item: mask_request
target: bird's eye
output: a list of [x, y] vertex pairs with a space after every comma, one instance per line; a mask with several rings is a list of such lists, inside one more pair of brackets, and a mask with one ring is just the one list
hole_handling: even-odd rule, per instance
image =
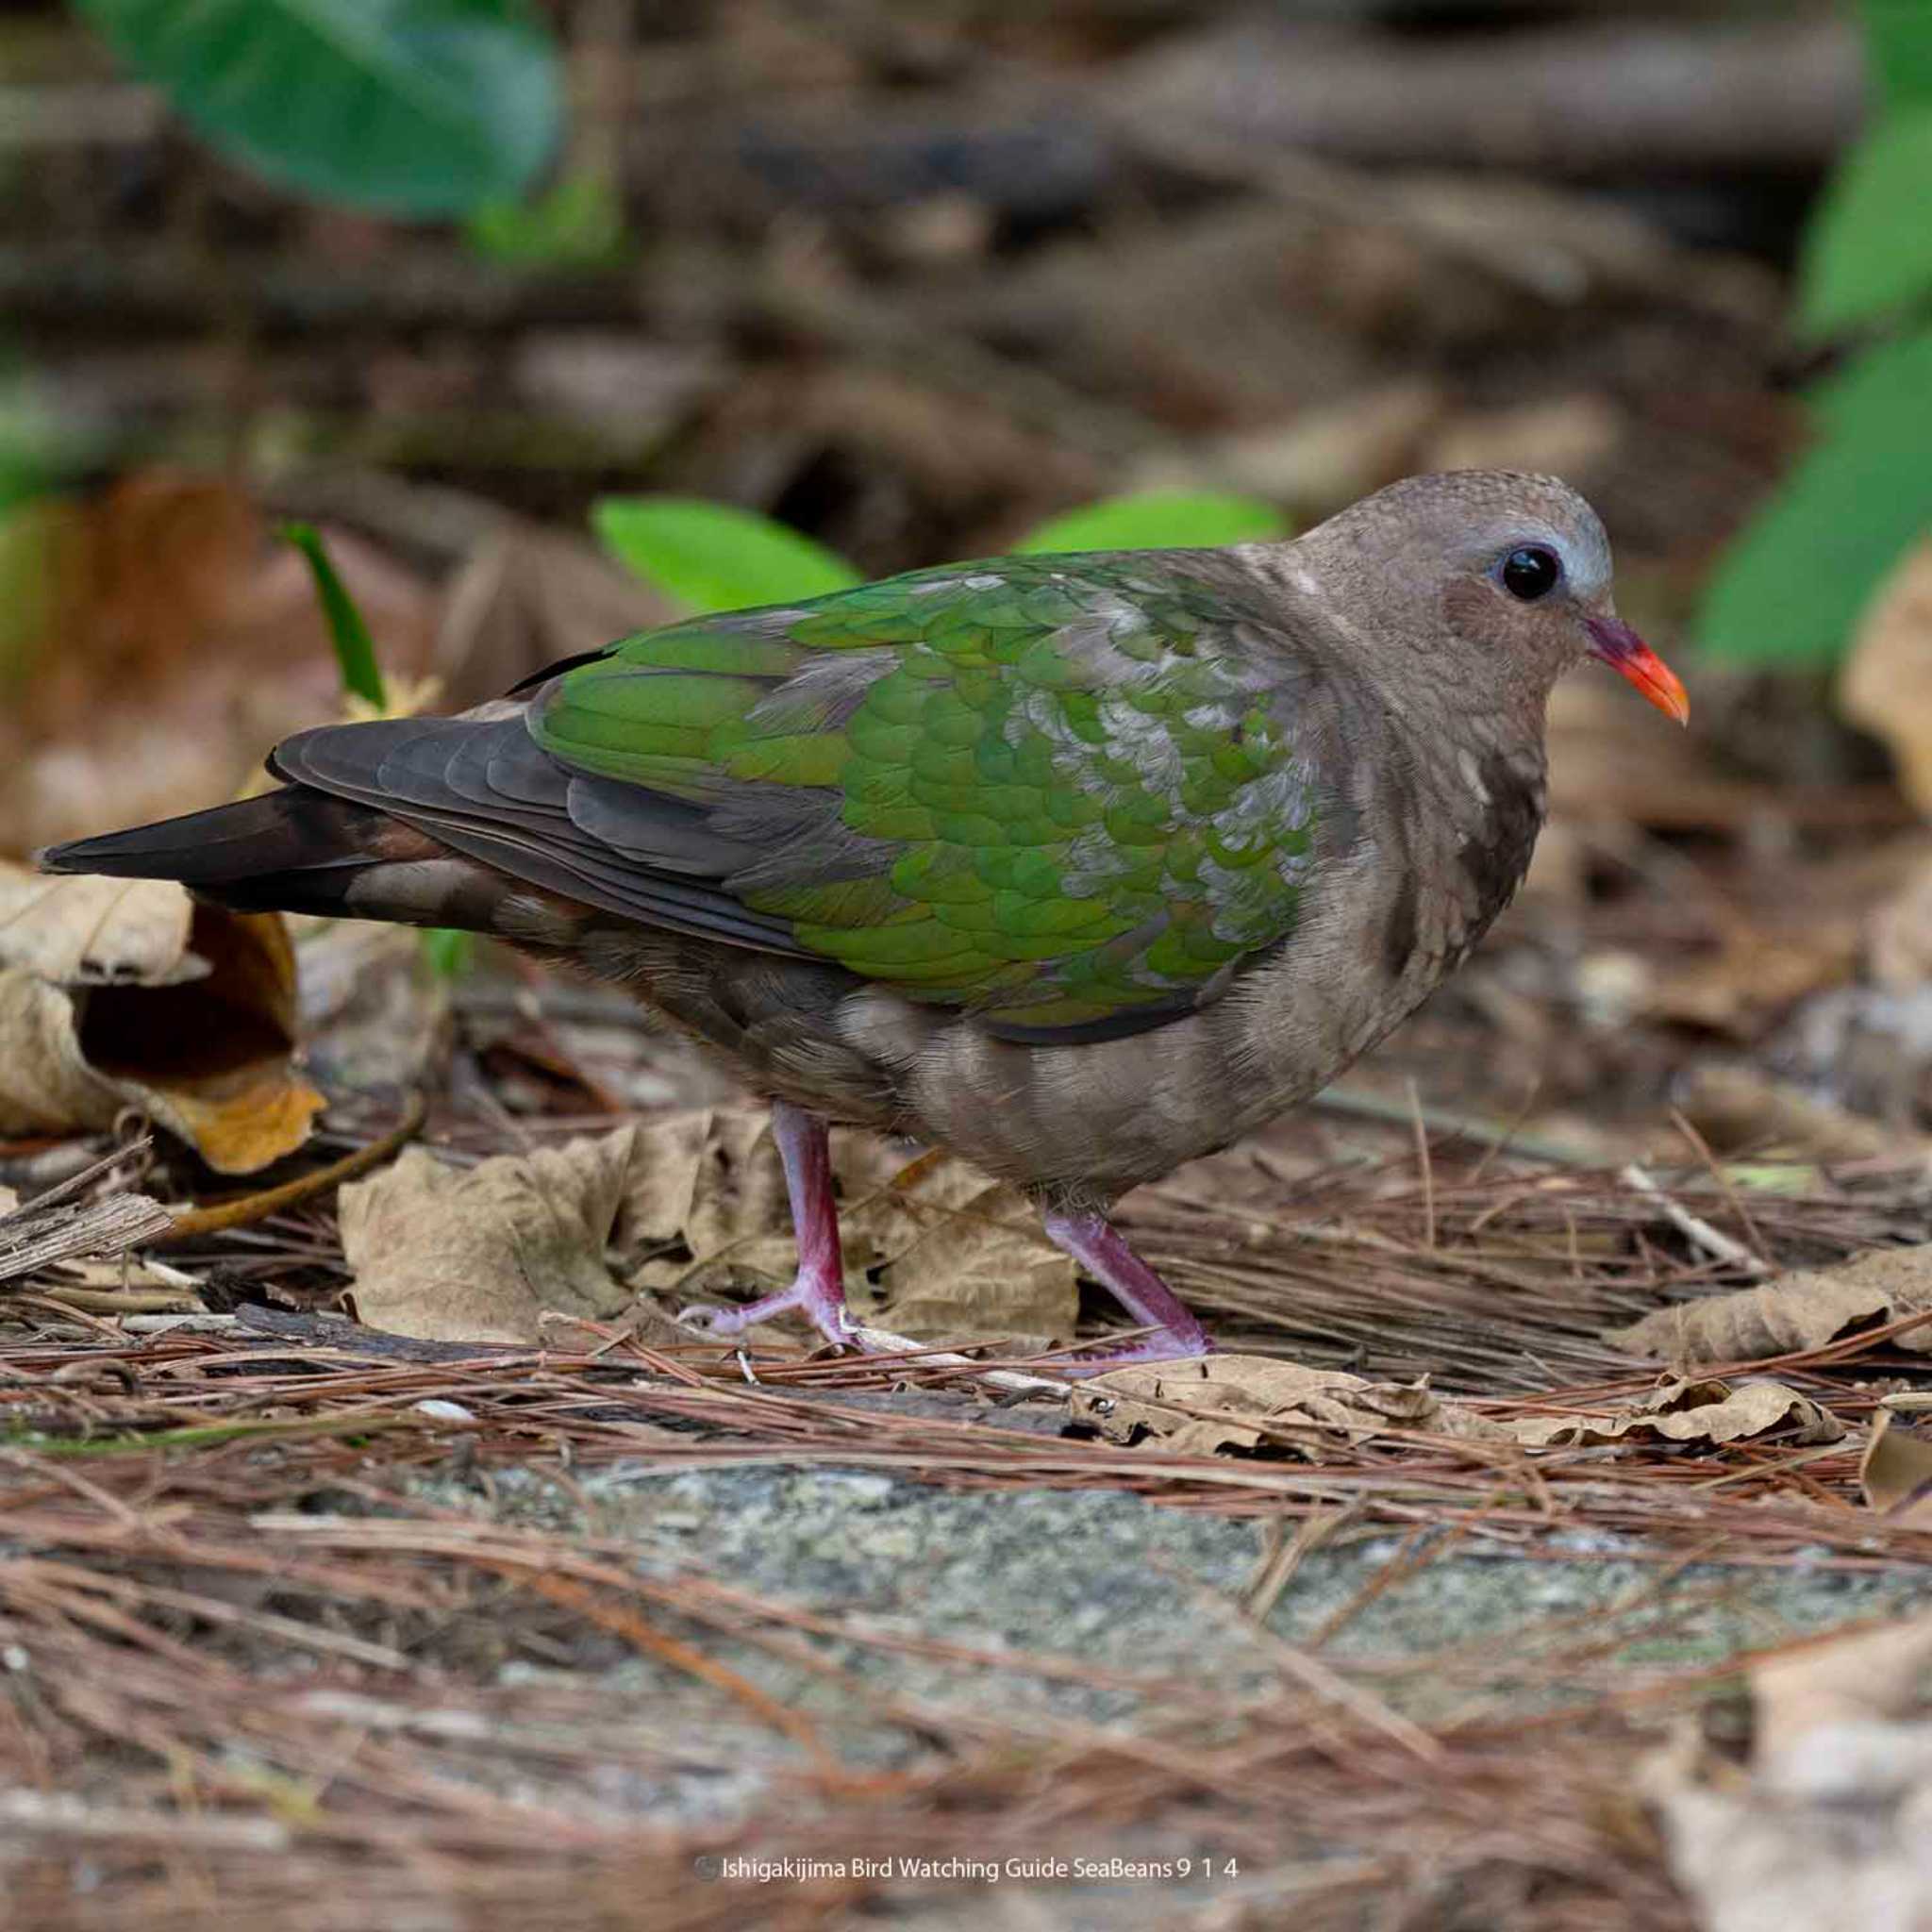
[[1503, 559], [1500, 569], [1500, 582], [1511, 595], [1527, 603], [1541, 598], [1555, 587], [1561, 575], [1560, 561], [1553, 550], [1541, 546], [1523, 546], [1512, 551]]

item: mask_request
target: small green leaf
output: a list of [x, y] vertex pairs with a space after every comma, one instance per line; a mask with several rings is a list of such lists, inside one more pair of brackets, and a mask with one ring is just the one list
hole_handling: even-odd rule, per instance
[[1908, 546], [1932, 526], [1932, 333], [1924, 333], [1874, 349], [1813, 393], [1819, 440], [1730, 550], [1707, 592], [1700, 623], [1700, 639], [1713, 654], [1737, 661], [1798, 666], [1827, 665], [1844, 651], [1871, 593]]
[[673, 496], [603, 498], [593, 507], [592, 523], [604, 544], [626, 566], [699, 614], [762, 605], [802, 601], [858, 585], [863, 578], [842, 558], [812, 539], [754, 512], [727, 505]]
[[465, 976], [471, 970], [475, 962], [475, 936], [467, 930], [449, 928], [428, 928], [421, 932], [420, 939], [424, 955], [433, 972], [444, 979], [453, 980]]
[[1225, 543], [1257, 543], [1291, 535], [1288, 522], [1274, 507], [1251, 496], [1232, 496], [1215, 491], [1147, 490], [1131, 496], [1110, 496], [1050, 519], [1019, 544], [1022, 551], [1117, 550], [1186, 550]]
[[285, 523], [280, 533], [300, 550], [308, 560], [330, 633], [344, 689], [381, 710], [387, 704], [386, 692], [372, 640], [358, 610], [334, 569], [318, 530], [307, 523]]
[[622, 256], [626, 237], [623, 201], [611, 182], [600, 174], [583, 173], [569, 176], [531, 202], [494, 200], [475, 209], [466, 225], [466, 239], [481, 255], [508, 266], [552, 267], [593, 267], [613, 262]]
[[79, 8], [130, 65], [166, 90], [177, 110], [219, 151], [280, 186], [316, 197], [407, 217], [448, 216], [523, 191], [555, 148], [561, 117], [561, 79], [556, 42], [525, 0], [76, 0]]
[[1835, 175], [1807, 228], [1801, 281], [1801, 321], [1809, 333], [1821, 336], [1873, 319], [1932, 291], [1932, 105], [1882, 119], [1854, 148]]
[[1863, 0], [1869, 57], [1881, 109], [1888, 112], [1914, 107], [1932, 106], [1932, 0]]

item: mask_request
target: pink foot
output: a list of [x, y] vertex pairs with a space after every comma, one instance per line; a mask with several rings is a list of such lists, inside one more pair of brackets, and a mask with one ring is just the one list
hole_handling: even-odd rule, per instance
[[839, 1348], [855, 1345], [857, 1328], [845, 1303], [841, 1281], [809, 1275], [802, 1271], [790, 1287], [745, 1305], [726, 1308], [693, 1306], [678, 1311], [678, 1322], [707, 1336], [721, 1339], [738, 1336], [749, 1327], [792, 1311], [805, 1315], [826, 1340]]
[[722, 1339], [739, 1335], [750, 1326], [787, 1312], [804, 1313], [826, 1341], [839, 1347], [853, 1345], [857, 1328], [844, 1300], [836, 1203], [831, 1185], [827, 1129], [822, 1121], [787, 1102], [775, 1101], [772, 1112], [774, 1135], [780, 1151], [799, 1248], [800, 1270], [790, 1287], [744, 1306], [728, 1308], [689, 1307], [676, 1318], [698, 1332]]

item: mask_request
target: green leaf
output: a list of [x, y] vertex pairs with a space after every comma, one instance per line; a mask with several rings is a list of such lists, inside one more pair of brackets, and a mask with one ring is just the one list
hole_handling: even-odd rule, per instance
[[386, 692], [372, 640], [359, 612], [333, 567], [319, 532], [307, 523], [291, 523], [282, 525], [282, 536], [301, 550], [309, 566], [331, 637], [344, 689], [380, 709], [387, 705]]
[[475, 935], [467, 930], [449, 928], [426, 928], [419, 934], [423, 953], [433, 973], [441, 978], [453, 980], [466, 976], [474, 967], [475, 956]]
[[1932, 105], [1884, 118], [1856, 145], [1832, 180], [1807, 229], [1801, 282], [1801, 323], [1813, 335], [1825, 335], [1881, 315], [1932, 291]]
[[623, 563], [698, 614], [809, 599], [861, 583], [861, 575], [839, 555], [800, 533], [756, 513], [728, 505], [667, 495], [601, 499], [592, 509], [592, 523], [603, 542]]
[[1882, 112], [1915, 107], [1932, 106], [1932, 0], [1863, 0], [1869, 57]]
[[1873, 350], [1813, 393], [1819, 440], [1729, 552], [1707, 595], [1699, 629], [1711, 653], [1736, 661], [1799, 666], [1825, 665], [1841, 654], [1872, 592], [1906, 549], [1932, 525], [1932, 335], [1925, 332]]
[[556, 43], [525, 0], [77, 0], [78, 7], [129, 64], [166, 90], [175, 107], [216, 149], [278, 185], [315, 197], [413, 218], [451, 215], [522, 191], [555, 148], [561, 116], [561, 82]]
[[1172, 547], [1215, 546], [1287, 538], [1291, 528], [1273, 506], [1256, 499], [1232, 493], [1155, 491], [1107, 499], [1071, 510], [1039, 526], [1017, 546], [1021, 552], [1044, 553]]
[[491, 201], [471, 214], [465, 236], [478, 253], [510, 267], [599, 266], [616, 261], [623, 254], [626, 234], [622, 199], [612, 183], [601, 174], [582, 173], [569, 176], [531, 202]]

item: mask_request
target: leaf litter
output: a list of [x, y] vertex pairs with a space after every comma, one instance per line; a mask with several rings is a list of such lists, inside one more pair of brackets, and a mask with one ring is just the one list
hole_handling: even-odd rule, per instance
[[[1638, 1778], [1665, 1722], [1711, 1702], [1717, 1667], [1605, 1668], [1606, 1626], [1554, 1628], [1532, 1663], [1503, 1640], [1374, 1664], [1290, 1649], [1272, 1693], [1232, 1701], [1210, 1683], [1139, 1682], [1140, 1716], [1124, 1730], [1024, 1718], [999, 1690], [1030, 1673], [1092, 1673], [1078, 1656], [985, 1655], [983, 1711], [903, 1709], [921, 1743], [894, 1771], [850, 1763], [820, 1704], [778, 1701], [722, 1648], [805, 1658], [840, 1699], [860, 1695], [851, 1662], [903, 1633], [735, 1589], [695, 1567], [643, 1565], [622, 1537], [450, 1508], [422, 1486], [456, 1465], [490, 1486], [528, 1472], [820, 1465], [970, 1490], [1118, 1488], [1180, 1509], [1276, 1524], [1287, 1540], [1395, 1532], [1410, 1570], [1460, 1544], [1533, 1559], [1591, 1537], [1667, 1568], [1720, 1547], [1736, 1563], [1874, 1571], [1932, 1559], [1932, 1524], [1884, 1504], [1870, 1443], [1924, 1364], [1885, 1323], [1718, 1374], [1665, 1377], [1599, 1339], [1618, 1316], [1674, 1296], [1694, 1307], [1737, 1277], [1620, 1177], [1438, 1142], [1424, 1176], [1402, 1155], [1307, 1166], [1292, 1222], [1260, 1212], [1300, 1145], [1266, 1142], [1211, 1227], [1188, 1174], [1131, 1203], [1135, 1233], [1234, 1343], [1211, 1363], [1132, 1370], [1005, 1407], [955, 1357], [832, 1357], [784, 1329], [754, 1337], [746, 1357], [638, 1319], [630, 1301], [754, 1291], [790, 1271], [780, 1179], [759, 1115], [736, 1107], [662, 1110], [613, 1130], [595, 1115], [519, 1118], [525, 1152], [502, 1156], [503, 1119], [450, 1092], [433, 1106], [427, 1147], [342, 1191], [341, 1232], [314, 1201], [168, 1248], [187, 1278], [246, 1284], [235, 1312], [102, 1319], [48, 1300], [76, 1264], [49, 1263], [14, 1293], [0, 1496], [17, 1557], [0, 1569], [0, 1641], [31, 1660], [11, 1676], [8, 1887], [25, 1924], [60, 1923], [75, 1858], [88, 1859], [100, 1926], [190, 1926], [203, 1889], [305, 1932], [439, 1915], [466, 1926], [630, 1927], [639, 1898], [676, 1896], [678, 1925], [742, 1924], [742, 1890], [686, 1884], [693, 1856], [810, 1857], [833, 1840], [935, 1858], [983, 1856], [992, 1817], [1003, 1856], [1145, 1850], [1140, 1821], [1170, 1820], [1266, 1875], [1255, 1898], [1315, 1928], [1362, 1925], [1376, 1900], [1499, 1926], [1689, 1928], [1699, 1866], [1669, 1802]], [[855, 1281], [958, 1251], [959, 1300], [926, 1287], [942, 1340], [1002, 1332], [1008, 1362], [1072, 1326], [1064, 1302], [1006, 1325], [974, 1299], [984, 1266], [958, 1228], [997, 1232], [1019, 1267], [1042, 1244], [979, 1179], [854, 1135], [834, 1137]], [[1752, 1200], [1752, 1226], [1711, 1174], [1652, 1163], [1655, 1185], [1703, 1221], [1784, 1262], [1830, 1263], [1903, 1234], [1925, 1210], [1922, 1163]], [[599, 1643], [650, 1660], [737, 1713], [706, 1735], [620, 1715], [598, 1672], [500, 1674], [508, 1632], [572, 1657]], [[609, 1798], [697, 1754], [719, 1768], [773, 1761], [780, 1779], [738, 1823], [672, 1822]], [[1477, 1683], [1524, 1672], [1563, 1698], [1560, 1719], [1392, 1713], [1404, 1682]], [[405, 1257], [430, 1253], [450, 1297], [511, 1254], [495, 1341], [397, 1333], [432, 1313]], [[824, 1924], [904, 1895], [891, 1881], [760, 1888], [762, 1923]], [[481, 1241], [479, 1221], [503, 1211], [519, 1239]], [[127, 1200], [125, 1182], [96, 1176], [83, 1197]], [[334, 1312], [345, 1287], [368, 1327]]]

